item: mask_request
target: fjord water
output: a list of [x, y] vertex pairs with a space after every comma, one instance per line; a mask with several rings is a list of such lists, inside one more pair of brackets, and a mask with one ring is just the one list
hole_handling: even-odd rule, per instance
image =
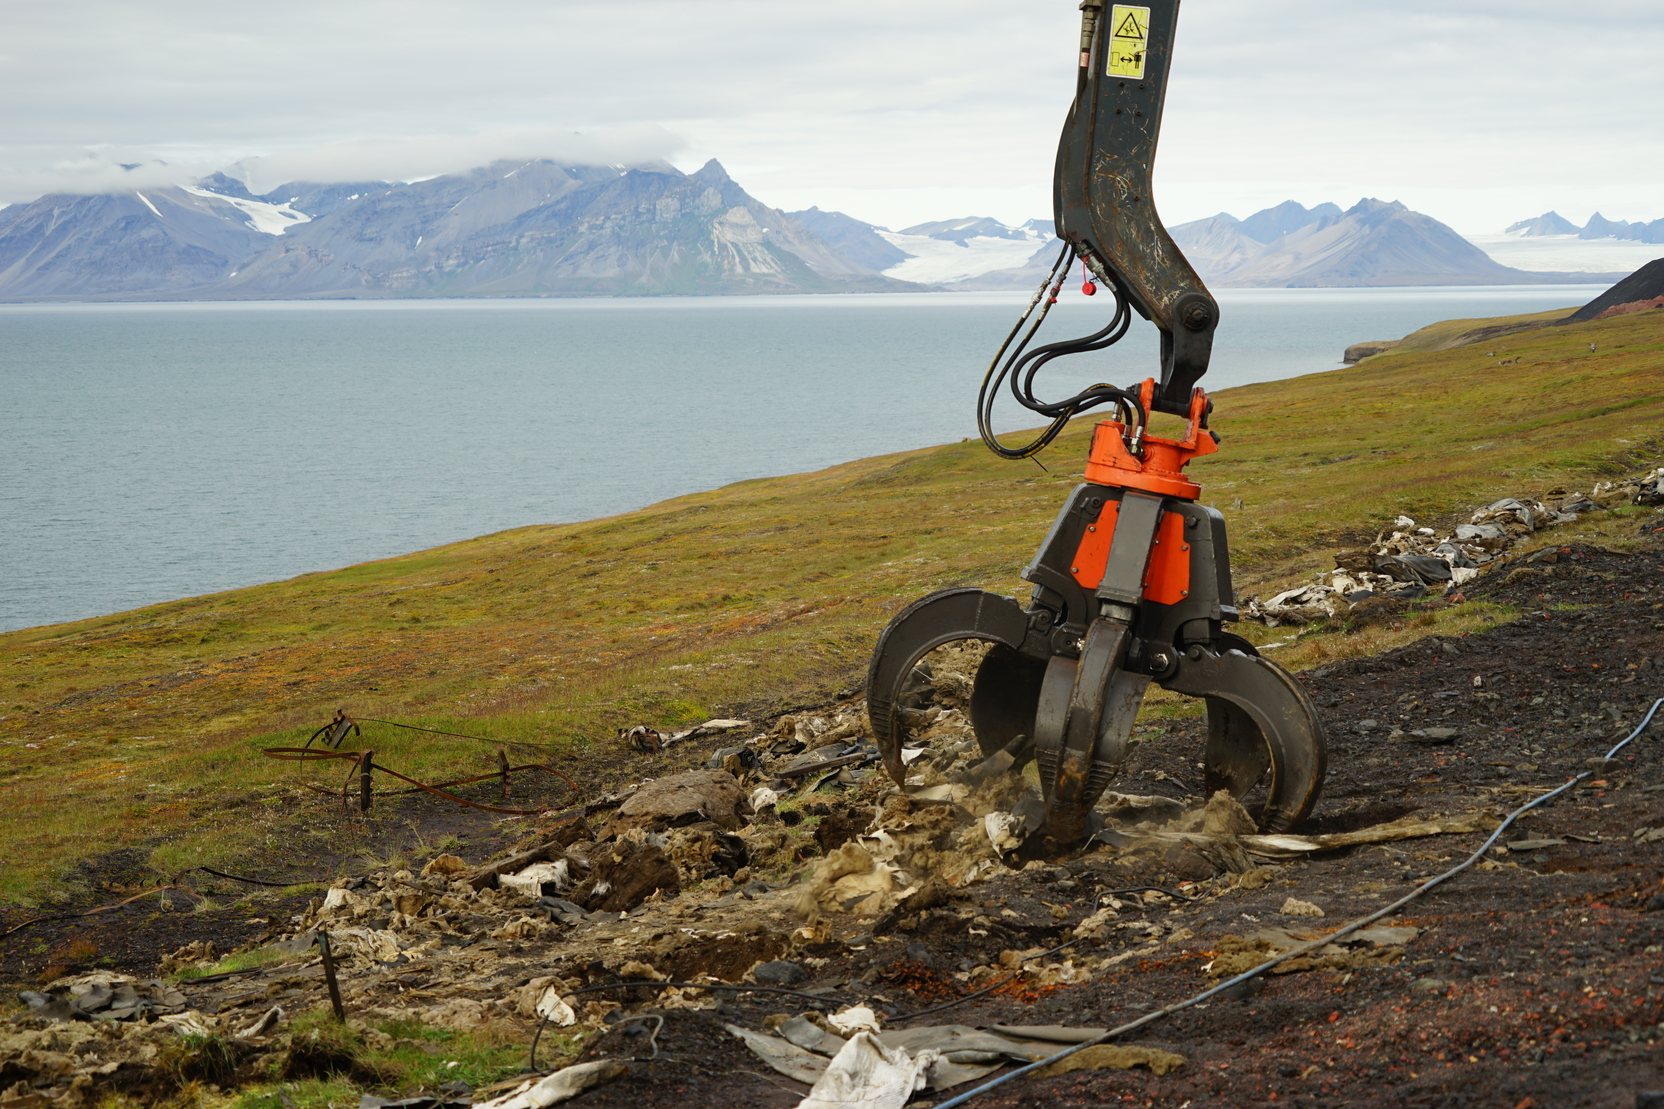
[[[847, 460], [975, 436], [974, 396], [989, 357], [1028, 299], [1025, 293], [632, 299], [3, 305], [0, 317], [0, 631], [54, 623], [386, 557], [516, 526], [587, 519], [750, 478], [811, 470]], [[1585, 286], [1225, 291], [1212, 368], [1203, 383], [1211, 390], [1332, 369], [1348, 343], [1399, 336], [1436, 320], [1538, 311], [1588, 302], [1600, 288]], [[1063, 360], [1041, 374], [1041, 395], [1062, 396], [1099, 379], [1129, 383], [1155, 372], [1155, 332], [1139, 320], [1126, 341], [1106, 353]], [[1105, 323], [1109, 299], [1069, 291], [1055, 309], [1041, 341], [1088, 333]], [[1008, 401], [1000, 408], [1002, 430], [1040, 422]]]

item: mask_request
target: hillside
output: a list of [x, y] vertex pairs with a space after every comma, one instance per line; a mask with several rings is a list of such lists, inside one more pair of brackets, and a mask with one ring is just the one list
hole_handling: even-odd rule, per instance
[[409, 184], [287, 185], [255, 197], [240, 182], [218, 175], [193, 185], [107, 196], [51, 196], [0, 211], [0, 297], [12, 300], [61, 297], [152, 298], [187, 295], [194, 299], [428, 296], [533, 296], [619, 294], [883, 291], [913, 288], [847, 257], [796, 220], [752, 197], [713, 160], [692, 175], [661, 163], [641, 167], [569, 166], [541, 160], [491, 165]]
[[[873, 769], [860, 675], [877, 631], [900, 606], [935, 586], [979, 584], [1007, 591], [1074, 480], [1088, 421], [1069, 429], [1045, 469], [997, 463], [977, 443], [952, 444], [729, 487], [582, 524], [524, 528], [382, 562], [0, 638], [11, 703], [0, 718], [0, 974], [22, 1003], [0, 1015], [8, 1103], [318, 1109], [350, 1103], [524, 1109], [590, 1084], [580, 1103], [605, 1109], [792, 1107], [846, 1042], [798, 1014], [807, 1007], [874, 1021], [902, 1062], [927, 1045], [964, 1046], [962, 1025], [1012, 1037], [986, 1065], [928, 1069], [938, 1093], [1002, 1071], [1003, 1103], [1460, 1104], [1479, 1086], [1506, 1104], [1602, 1104], [1656, 1082], [1659, 914], [1660, 766], [1664, 507], [1656, 480], [1597, 490], [1593, 478], [1634, 476], [1664, 460], [1664, 313], [1645, 311], [1513, 334], [1505, 372], [1476, 344], [1218, 394], [1223, 450], [1192, 471], [1230, 521], [1238, 592], [1305, 596], [1317, 571], [1404, 536], [1407, 512], [1439, 535], [1508, 493], [1576, 511], [1520, 538], [1453, 591], [1390, 596], [1236, 629], [1297, 673], [1327, 732], [1328, 771], [1319, 808], [1293, 835], [1257, 836], [1244, 809], [1206, 790], [1198, 761], [1207, 733], [1198, 702], [1156, 690], [1143, 703], [1133, 749], [1098, 809], [1106, 832], [1077, 851], [1020, 836], [1030, 775], [965, 784], [981, 754], [964, 714], [974, 653], [944, 647], [908, 693], [918, 754], [905, 792]], [[1103, 1033], [1075, 1073], [1015, 1067]], [[331, 752], [308, 738], [340, 708], [359, 722]], [[465, 804], [400, 787], [391, 769], [442, 784]], [[269, 759], [307, 742], [328, 764]], [[1505, 319], [1453, 322], [1446, 332], [1513, 328]], [[359, 789], [373, 760], [374, 807]]]
[[[906, 601], [949, 583], [1023, 592], [1017, 576], [1079, 472], [1089, 425], [1079, 422], [1043, 458], [1050, 470], [1004, 464], [973, 441], [865, 460], [819, 472], [747, 482], [597, 522], [524, 528], [376, 563], [69, 624], [0, 634], [10, 694], [0, 725], [0, 840], [6, 851], [5, 895], [25, 896], [66, 860], [125, 841], [177, 860], [205, 841], [210, 859], [244, 850], [235, 828], [193, 833], [193, 808], [170, 799], [185, 780], [203, 797], [267, 786], [289, 775], [255, 754], [264, 745], [301, 740], [342, 705], [357, 715], [557, 744], [587, 790], [601, 785], [574, 762], [624, 725], [701, 719], [748, 703], [783, 703], [855, 682], [879, 627]], [[1664, 313], [1645, 312], [1511, 336], [1505, 372], [1483, 344], [1393, 358], [1389, 375], [1372, 360], [1353, 368], [1222, 392], [1215, 400], [1225, 449], [1195, 465], [1208, 502], [1221, 505], [1230, 523], [1239, 589], [1249, 594], [1323, 565], [1333, 547], [1370, 535], [1398, 513], [1441, 518], [1514, 489], [1580, 488], [1663, 455]], [[408, 749], [408, 772], [439, 772], [472, 753]], [[74, 823], [36, 819], [74, 804]]]

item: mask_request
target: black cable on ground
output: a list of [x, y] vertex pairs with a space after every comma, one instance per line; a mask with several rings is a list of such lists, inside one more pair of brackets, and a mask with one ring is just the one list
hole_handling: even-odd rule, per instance
[[174, 879], [175, 884], [187, 874], [199, 871], [222, 878], [270, 888], [289, 888], [294, 886], [310, 884], [329, 880], [327, 876], [294, 880], [287, 882], [272, 882], [231, 874], [206, 866], [196, 866], [180, 872]]
[[[1141, 1017], [1011, 1072], [937, 1105], [936, 1109], [950, 1109], [1016, 1078], [1049, 1066], [1089, 1047], [1095, 1046], [1195, 1005], [1262, 974], [1280, 963], [1311, 952], [1396, 912], [1422, 895], [1465, 871], [1481, 860], [1500, 837], [1520, 816], [1555, 799], [1593, 776], [1593, 771], [1583, 771], [1560, 786], [1535, 798], [1511, 812], [1466, 860], [1422, 884], [1405, 896], [1378, 911], [1356, 919], [1331, 932], [1274, 957], [1201, 993]], [[1657, 698], [1637, 728], [1603, 756], [1610, 760], [1648, 727], [1664, 702], [1664, 698]]]

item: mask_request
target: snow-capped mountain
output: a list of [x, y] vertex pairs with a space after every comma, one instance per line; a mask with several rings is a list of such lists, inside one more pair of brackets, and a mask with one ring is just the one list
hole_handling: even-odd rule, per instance
[[1636, 223], [1609, 220], [1595, 212], [1582, 228], [1552, 211], [1532, 219], [1519, 221], [1499, 233], [1467, 236], [1470, 240], [1502, 263], [1530, 271], [1600, 272], [1631, 271], [1664, 254], [1664, 219]]
[[691, 175], [663, 163], [641, 166], [571, 166], [538, 160], [501, 163], [412, 183], [290, 184], [257, 197], [237, 180], [217, 174], [188, 185], [97, 196], [56, 195], [0, 210], [0, 297], [285, 298], [323, 296], [528, 296], [608, 294], [882, 291], [912, 288], [844, 255], [797, 220], [752, 198], [713, 160]]

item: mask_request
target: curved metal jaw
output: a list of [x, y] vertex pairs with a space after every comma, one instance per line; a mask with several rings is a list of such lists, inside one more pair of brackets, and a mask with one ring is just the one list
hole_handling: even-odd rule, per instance
[[1089, 835], [1088, 819], [1093, 807], [1123, 763], [1130, 734], [1150, 676], [1121, 669], [1132, 637], [1126, 624], [1101, 618], [1089, 627], [1079, 662], [1056, 656], [1050, 661], [1036, 708], [1035, 729], [1036, 757], [1047, 807], [1047, 833], [1059, 844], [1074, 844]]
[[[899, 785], [905, 785], [905, 771], [900, 750], [905, 731], [901, 718], [900, 694], [920, 661], [932, 650], [948, 642], [967, 639], [985, 640], [1017, 658], [1025, 639], [1030, 617], [1013, 599], [975, 589], [952, 589], [930, 594], [899, 612], [880, 636], [870, 664], [867, 687], [869, 719], [888, 774]], [[977, 683], [985, 716], [990, 722], [990, 737], [978, 737], [985, 751], [994, 738], [1024, 719], [1020, 706], [1015, 713], [1007, 711], [1012, 699], [987, 692], [1001, 682], [993, 678], [985, 689], [980, 670]], [[973, 724], [978, 698], [973, 695]], [[1017, 733], [1006, 736], [1007, 743]]]
[[[948, 642], [975, 638], [993, 644], [977, 672], [970, 713], [984, 754], [1008, 751], [1012, 768], [1020, 767], [1033, 749], [1046, 806], [1046, 832], [1059, 847], [1077, 843], [1090, 834], [1090, 813], [1124, 762], [1136, 718], [1152, 675], [1124, 668], [1132, 636], [1127, 624], [1100, 618], [1089, 628], [1078, 659], [1055, 654], [1041, 662], [1030, 634], [1031, 616], [1012, 599], [974, 589], [957, 589], [929, 595], [900, 612], [880, 636], [868, 675], [869, 716], [889, 775], [904, 785], [902, 693], [926, 653]], [[1312, 704], [1292, 676], [1233, 635], [1222, 635], [1214, 646], [1193, 645], [1174, 659], [1171, 671], [1157, 680], [1165, 689], [1205, 699], [1208, 712], [1208, 735], [1204, 757], [1206, 793], [1224, 789], [1245, 803], [1263, 831], [1284, 831], [1309, 815], [1318, 798], [1326, 767], [1326, 741]]]
[[1264, 797], [1250, 811], [1262, 831], [1286, 831], [1308, 815], [1316, 804], [1326, 770], [1326, 740], [1314, 708], [1304, 691], [1288, 672], [1269, 660], [1233, 648], [1218, 652], [1194, 644], [1179, 658], [1176, 672], [1161, 683], [1168, 690], [1206, 698], [1209, 726], [1205, 757], [1205, 787], [1210, 793], [1222, 787], [1241, 800], [1264, 781]]

